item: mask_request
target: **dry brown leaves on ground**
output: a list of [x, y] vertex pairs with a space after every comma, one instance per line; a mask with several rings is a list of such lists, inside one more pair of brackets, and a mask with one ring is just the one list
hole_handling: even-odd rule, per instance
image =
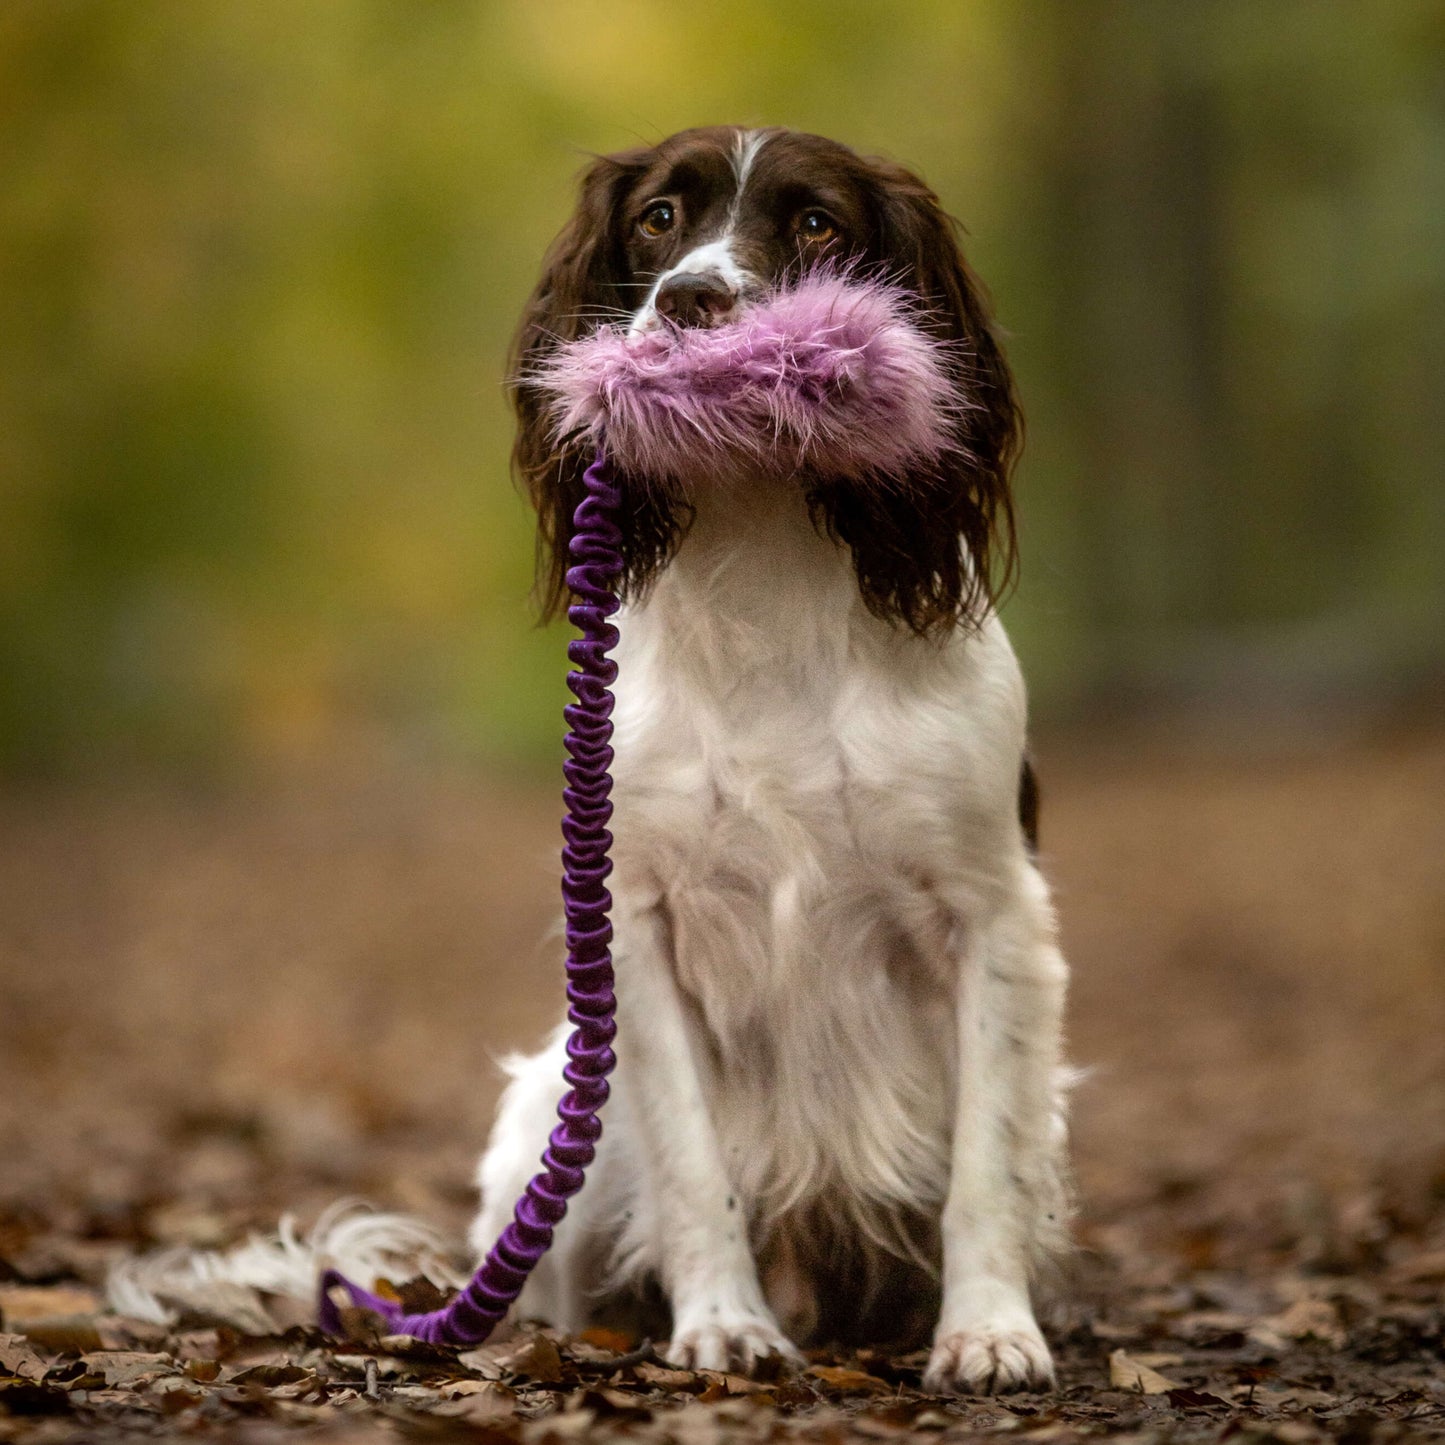
[[[236, 1314], [185, 1317], [171, 1328], [125, 1320], [103, 1310], [98, 1293], [78, 1280], [22, 1283], [28, 1268], [50, 1273], [66, 1242], [29, 1233], [12, 1219], [0, 1298], [0, 1438], [30, 1445], [156, 1436], [246, 1440], [470, 1440], [558, 1445], [578, 1439], [707, 1442], [963, 1439], [1009, 1433], [1022, 1440], [1060, 1442], [1099, 1436], [1145, 1440], [1339, 1440], [1347, 1444], [1445, 1436], [1445, 1314], [1438, 1300], [1445, 1255], [1421, 1252], [1373, 1278], [1280, 1273], [1266, 1283], [1242, 1274], [1206, 1271], [1162, 1286], [1151, 1274], [1096, 1254], [1083, 1269], [1080, 1318], [1053, 1331], [1061, 1372], [1058, 1392], [993, 1399], [931, 1397], [920, 1390], [924, 1354], [814, 1353], [803, 1371], [775, 1370], [759, 1378], [670, 1368], [651, 1345], [598, 1330], [576, 1340], [534, 1330], [464, 1353], [377, 1334], [360, 1311], [347, 1319], [354, 1338], [338, 1343], [301, 1322], [268, 1334], [248, 1333], [255, 1306], [240, 1300]], [[300, 1318], [293, 1302], [263, 1301], [276, 1314]]]
[[108, 1261], [141, 1249], [219, 1246], [354, 1193], [425, 1218], [459, 1240], [475, 1202], [470, 1182], [501, 1078], [493, 1058], [541, 1038], [562, 1011], [556, 950], [537, 947], [556, 911], [556, 788], [509, 789], [482, 777], [405, 773], [187, 791], [137, 786], [0, 788], [0, 1443], [95, 1441], [143, 1436], [249, 1441], [466, 1439], [534, 1445], [628, 1437], [641, 1441], [950, 1440], [1011, 1434], [1023, 1440], [1374, 1442], [1445, 1435], [1445, 874], [1445, 731], [1292, 756], [1190, 757], [1168, 738], [1121, 749], [1043, 743], [1045, 856], [1074, 973], [1070, 1052], [1093, 1072], [1074, 1098], [1075, 1151], [1084, 1211], [1067, 1315], [1049, 1326], [1061, 1373], [1056, 1394], [950, 1401], [920, 1394], [920, 1357], [817, 1354], [804, 1373], [757, 1381], [669, 1370], [632, 1339], [530, 1337], [465, 1357], [372, 1338], [338, 1346], [308, 1329], [308, 1307], [238, 1296], [224, 1317], [189, 1316], [173, 1329], [128, 1325], [100, 1307]]

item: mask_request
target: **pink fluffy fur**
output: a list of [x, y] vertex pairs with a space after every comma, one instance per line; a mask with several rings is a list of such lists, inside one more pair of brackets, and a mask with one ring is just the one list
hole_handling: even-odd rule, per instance
[[532, 379], [550, 396], [557, 439], [582, 439], [604, 447], [615, 464], [640, 479], [681, 481], [763, 467], [773, 475], [802, 471], [829, 478], [897, 477], [939, 458], [954, 446], [950, 429], [960, 404], [948, 367], [948, 346], [919, 325], [917, 299], [897, 287], [835, 274], [815, 274], [746, 308], [735, 321], [710, 329], [664, 327], [636, 336], [609, 326], [558, 349]]

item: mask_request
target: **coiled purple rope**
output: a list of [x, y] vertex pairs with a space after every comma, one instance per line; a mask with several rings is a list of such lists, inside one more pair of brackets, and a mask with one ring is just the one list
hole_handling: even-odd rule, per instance
[[608, 889], [610, 835], [613, 684], [618, 668], [608, 655], [619, 635], [609, 618], [620, 606], [615, 585], [622, 568], [621, 535], [616, 519], [620, 497], [606, 460], [600, 453], [585, 473], [586, 495], [575, 512], [567, 584], [575, 597], [567, 616], [583, 635], [569, 643], [568, 656], [577, 668], [566, 679], [577, 700], [564, 710], [568, 721], [562, 888], [566, 925], [568, 1018], [574, 1025], [563, 1075], [570, 1088], [558, 1106], [559, 1121], [541, 1158], [545, 1168], [531, 1180], [515, 1209], [515, 1215], [467, 1286], [441, 1310], [407, 1315], [397, 1303], [365, 1290], [334, 1270], [325, 1270], [320, 1282], [319, 1323], [329, 1334], [343, 1334], [340, 1312], [330, 1296], [332, 1286], [342, 1285], [354, 1304], [381, 1315], [391, 1332], [442, 1345], [474, 1346], [485, 1340], [518, 1296], [529, 1274], [546, 1252], [570, 1198], [581, 1189], [602, 1128], [597, 1114], [610, 1093], [606, 1078], [614, 1066], [615, 1010]]

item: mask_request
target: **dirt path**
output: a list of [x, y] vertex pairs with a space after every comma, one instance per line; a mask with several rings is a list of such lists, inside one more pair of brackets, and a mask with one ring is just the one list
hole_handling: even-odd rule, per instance
[[667, 1374], [645, 1359], [617, 1364], [638, 1342], [605, 1338], [555, 1351], [545, 1339], [468, 1365], [378, 1346], [332, 1352], [303, 1330], [255, 1337], [256, 1321], [188, 1321], [180, 1331], [136, 1330], [97, 1312], [93, 1289], [115, 1253], [161, 1242], [217, 1243], [352, 1192], [424, 1215], [460, 1234], [497, 1084], [493, 1055], [534, 1040], [558, 1012], [558, 968], [544, 937], [553, 909], [555, 794], [432, 774], [168, 794], [146, 788], [12, 791], [0, 798], [0, 1415], [0, 1440], [93, 1440], [129, 1432], [262, 1440], [305, 1432], [326, 1439], [459, 1438], [562, 1440], [595, 1433], [702, 1439], [1013, 1432], [1048, 1441], [1084, 1436], [1380, 1440], [1445, 1431], [1445, 734], [1291, 759], [1180, 760], [1153, 740], [1107, 752], [1061, 741], [1043, 747], [1046, 852], [1074, 968], [1073, 1053], [1093, 1071], [1076, 1099], [1083, 1249], [1053, 1332], [1063, 1368], [1056, 1397], [946, 1403], [919, 1397], [917, 1360], [819, 1358], [809, 1375], [764, 1384]]

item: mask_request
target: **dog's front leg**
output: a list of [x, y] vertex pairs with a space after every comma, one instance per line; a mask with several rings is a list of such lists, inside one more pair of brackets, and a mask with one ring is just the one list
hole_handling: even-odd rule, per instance
[[749, 1241], [745, 1208], [729, 1181], [704, 1088], [704, 1074], [694, 1050], [693, 1031], [671, 965], [669, 932], [654, 909], [620, 919], [617, 929], [620, 1019], [618, 1088], [627, 1090], [629, 1113], [638, 1128], [638, 1152], [643, 1161], [647, 1237], [642, 1248], [660, 1275], [672, 1308], [673, 1329], [668, 1358], [683, 1367], [712, 1369], [747, 1368], [768, 1355], [800, 1359], [765, 1303]]
[[1043, 879], [1031, 864], [1023, 864], [1014, 896], [989, 922], [960, 938], [957, 989], [958, 1072], [951, 1177], [942, 1219], [944, 1270], [942, 1310], [924, 1383], [933, 1390], [980, 1393], [1051, 1385], [1054, 1375], [1050, 1354], [1035, 1319], [1030, 1298], [1030, 1273], [1040, 1251], [1063, 1234], [1065, 1202], [1060, 1050], [1066, 967], [1056, 945], [1053, 916]]

